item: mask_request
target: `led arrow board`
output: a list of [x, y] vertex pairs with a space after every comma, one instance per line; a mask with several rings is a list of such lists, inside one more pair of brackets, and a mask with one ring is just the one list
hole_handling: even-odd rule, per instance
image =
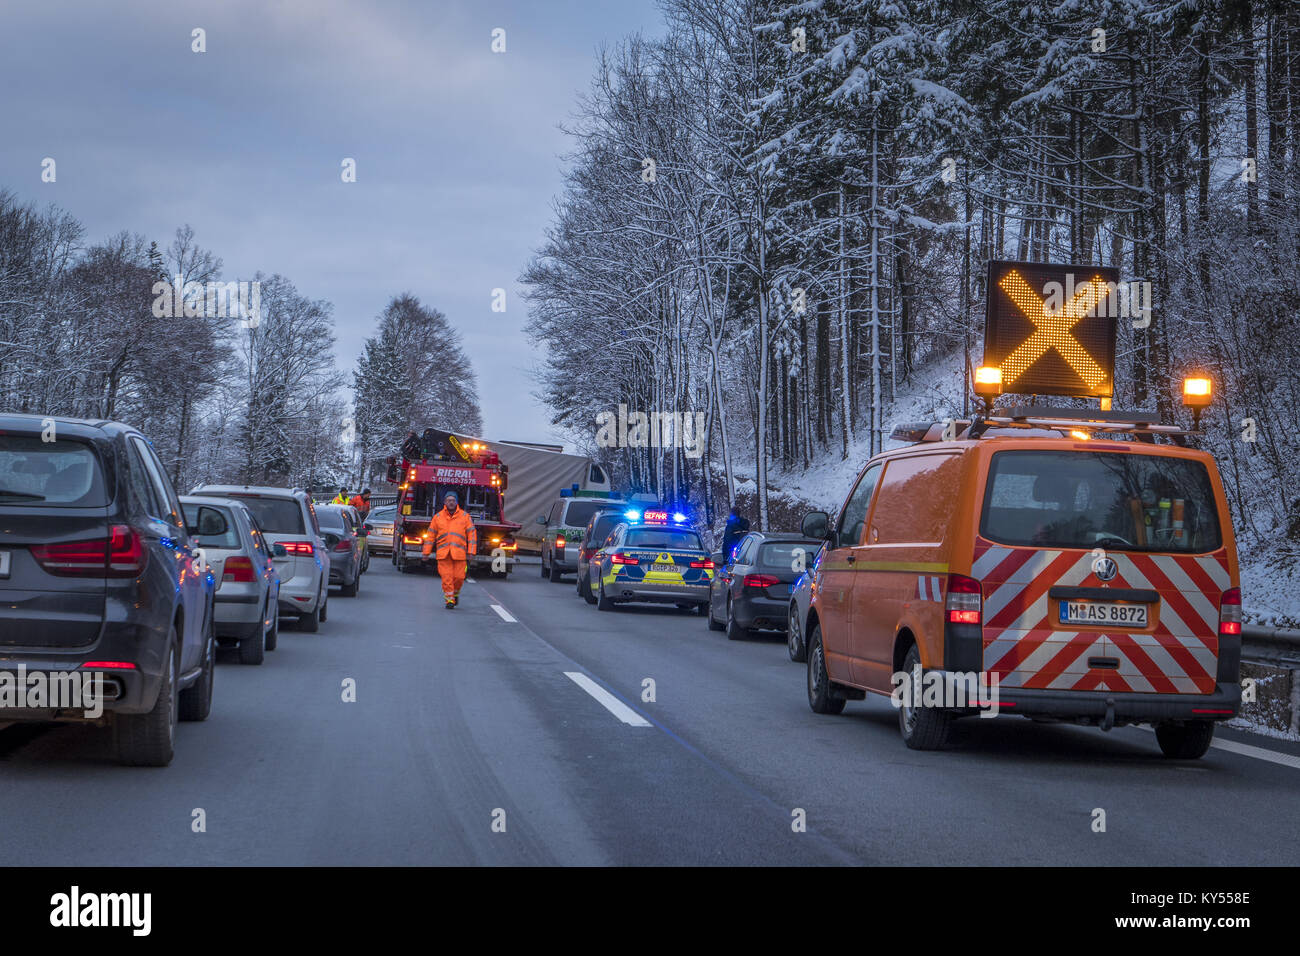
[[993, 261], [989, 264], [984, 364], [1002, 370], [1002, 391], [1024, 394], [1091, 396], [1112, 396], [1117, 319], [1121, 311], [1118, 269], [1092, 266]]

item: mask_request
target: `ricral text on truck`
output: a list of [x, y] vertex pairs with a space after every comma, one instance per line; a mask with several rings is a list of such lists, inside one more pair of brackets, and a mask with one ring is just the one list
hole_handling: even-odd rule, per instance
[[509, 470], [496, 453], [479, 441], [428, 428], [419, 442], [408, 442], [400, 457], [389, 458], [389, 480], [398, 483], [397, 513], [394, 520], [394, 562], [402, 572], [436, 561], [436, 555], [424, 556], [422, 551], [432, 518], [449, 492], [455, 492], [460, 506], [469, 514], [477, 532], [477, 550], [469, 559], [470, 572], [487, 570], [495, 577], [504, 577], [513, 570], [517, 545], [514, 537], [521, 525], [506, 519], [504, 499], [509, 482]]

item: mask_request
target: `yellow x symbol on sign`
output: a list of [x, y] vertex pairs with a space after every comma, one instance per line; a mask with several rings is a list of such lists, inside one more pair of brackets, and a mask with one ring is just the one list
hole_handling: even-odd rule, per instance
[[1075, 296], [1058, 311], [1049, 313], [1043, 300], [1014, 268], [999, 280], [998, 285], [1034, 325], [1034, 331], [1001, 364], [1003, 379], [1008, 385], [1013, 383], [1050, 349], [1054, 349], [1092, 390], [1106, 381], [1107, 374], [1071, 333], [1074, 326], [1089, 314], [1108, 293], [1107, 283], [1099, 276], [1095, 276], [1085, 284], [1076, 288]]

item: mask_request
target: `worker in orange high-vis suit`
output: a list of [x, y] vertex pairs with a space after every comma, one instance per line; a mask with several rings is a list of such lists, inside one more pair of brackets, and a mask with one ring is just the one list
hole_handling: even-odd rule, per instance
[[457, 605], [459, 592], [467, 576], [469, 556], [477, 551], [477, 532], [468, 514], [458, 506], [458, 496], [453, 492], [448, 492], [444, 499], [444, 507], [435, 514], [430, 524], [429, 535], [422, 547], [422, 553], [427, 556], [436, 551], [438, 569], [442, 582], [446, 609], [452, 609]]

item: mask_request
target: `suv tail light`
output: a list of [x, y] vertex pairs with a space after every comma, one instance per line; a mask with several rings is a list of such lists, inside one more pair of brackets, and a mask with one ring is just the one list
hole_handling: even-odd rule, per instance
[[1222, 593], [1220, 601], [1220, 612], [1219, 635], [1240, 636], [1242, 631], [1242, 602], [1240, 588], [1231, 588]]
[[32, 545], [30, 550], [35, 560], [49, 573], [62, 576], [117, 577], [135, 577], [144, 569], [145, 555], [142, 539], [134, 529], [126, 525], [114, 525], [108, 536], [65, 543], [45, 545]]
[[224, 563], [222, 577], [223, 583], [251, 583], [255, 581], [254, 567], [250, 558], [242, 555], [236, 555], [227, 558]]
[[558, 549], [564, 549], [566, 546], [566, 538], [562, 535], [558, 535], [556, 539], [555, 546]]
[[766, 588], [780, 583], [778, 578], [774, 575], [762, 574], [746, 574], [743, 579], [743, 586], [748, 587]]
[[287, 541], [282, 542], [287, 553], [291, 555], [314, 556], [314, 545], [308, 541]]
[[350, 551], [352, 547], [351, 538], [342, 538], [333, 546], [333, 551], [338, 552], [343, 552]]
[[982, 621], [982, 596], [981, 585], [978, 580], [958, 574], [949, 574], [947, 578], [947, 589], [945, 601], [945, 619], [948, 623], [957, 624], [980, 625]]

